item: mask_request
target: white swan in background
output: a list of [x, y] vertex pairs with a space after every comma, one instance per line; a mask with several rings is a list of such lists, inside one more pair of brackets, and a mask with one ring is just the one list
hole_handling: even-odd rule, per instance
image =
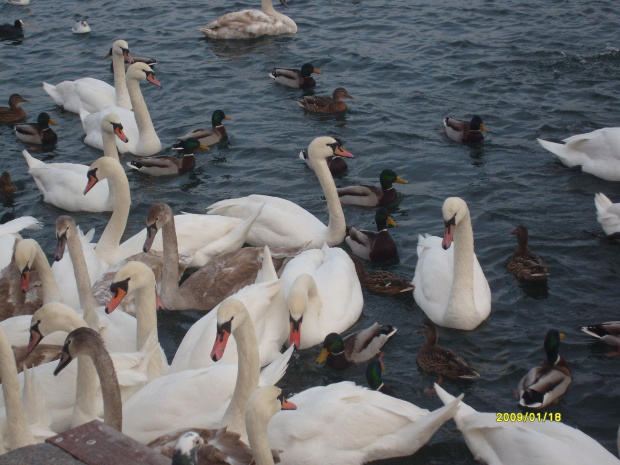
[[542, 147], [558, 156], [561, 162], [569, 167], [581, 166], [581, 170], [608, 181], [620, 181], [620, 127], [598, 129], [588, 133], [575, 135], [564, 139], [562, 144], [537, 139]]
[[124, 61], [134, 62], [129, 53], [129, 46], [125, 40], [116, 40], [113, 45], [111, 51], [114, 67], [114, 87], [101, 80], [92, 78], [83, 78], [72, 81], [63, 81], [55, 86], [43, 82], [43, 88], [52, 98], [57, 105], [61, 106], [64, 110], [78, 114], [82, 108], [90, 113], [96, 112], [107, 106], [117, 105], [130, 111], [132, 107], [126, 82]]
[[320, 137], [313, 140], [307, 149], [326, 199], [329, 212], [329, 222], [328, 227], [306, 210], [294, 203], [281, 198], [263, 195], [252, 195], [240, 198], [219, 201], [208, 207], [208, 213], [247, 219], [260, 205], [264, 204], [262, 211], [249, 232], [247, 242], [254, 246], [285, 247], [295, 247], [308, 243], [311, 248], [322, 247], [325, 242], [330, 246], [339, 245], [344, 239], [346, 232], [345, 218], [333, 178], [327, 165], [326, 159], [331, 156], [353, 157], [353, 155], [344, 149], [341, 142], [331, 137]]
[[[114, 197], [110, 195], [107, 181], [100, 183], [93, 188], [93, 192], [88, 196], [84, 196], [84, 184], [88, 170], [88, 165], [73, 163], [51, 163], [47, 164], [31, 156], [27, 151], [23, 150], [23, 154], [29, 166], [28, 172], [34, 179], [43, 197], [44, 202], [54, 205], [59, 208], [70, 211], [89, 211], [93, 212], [112, 211], [114, 203]], [[116, 137], [125, 142], [128, 140], [124, 133], [120, 119], [115, 113], [109, 113], [101, 121], [101, 131], [103, 138], [103, 156], [119, 159], [115, 141]]]
[[285, 267], [280, 278], [290, 314], [290, 344], [296, 344], [301, 349], [309, 348], [324, 341], [326, 335], [333, 332], [340, 333], [352, 326], [360, 317], [363, 307], [363, 296], [360, 283], [352, 260], [344, 250], [325, 245], [321, 248], [306, 250], [290, 261]]
[[16, 239], [21, 239], [19, 232], [25, 229], [41, 229], [42, 223], [32, 216], [23, 216], [25, 217], [16, 218], [1, 225], [0, 226], [0, 275], [4, 269], [12, 260]]
[[603, 193], [597, 193], [594, 200], [597, 213], [597, 220], [601, 225], [606, 235], [614, 239], [620, 238], [620, 203], [612, 203], [610, 199]]
[[[474, 252], [474, 241], [470, 213], [465, 201], [457, 197], [451, 197], [445, 200], [442, 210], [445, 224], [445, 233], [443, 239], [435, 236], [419, 236], [417, 249], [418, 261], [413, 279], [415, 300], [431, 321], [440, 326], [468, 330], [474, 329], [489, 316], [491, 309], [491, 295], [490, 288]], [[454, 237], [454, 247], [450, 246]]]
[[134, 63], [128, 69], [126, 73], [127, 86], [133, 107], [133, 111], [127, 109], [120, 106], [106, 106], [96, 112], [90, 112], [85, 109], [80, 109], [79, 113], [86, 136], [84, 140], [86, 144], [99, 149], [103, 149], [103, 143], [101, 129], [101, 121], [108, 113], [115, 113], [120, 117], [128, 142], [115, 141], [121, 153], [129, 152], [138, 156], [150, 156], [162, 151], [162, 146], [155, 130], [143, 96], [140, 89], [140, 81], [147, 81], [161, 88], [161, 84], [155, 77], [151, 68], [146, 63]]
[[[261, 5], [261, 10], [243, 10], [226, 14], [208, 24], [200, 30], [208, 37], [214, 39], [241, 39], [256, 38], [265, 35], [296, 34], [297, 30], [297, 26], [295, 22], [287, 16], [275, 10], [271, 0], [262, 0]], [[279, 0], [287, 9], [288, 7], [286, 0]]]
[[[461, 402], [454, 418], [458, 428], [464, 436], [467, 445], [475, 458], [489, 465], [555, 465], [576, 464], [619, 465], [620, 461], [588, 435], [559, 421], [518, 421], [498, 422], [496, 413], [486, 413], [478, 412], [463, 402]], [[435, 389], [440, 398], [446, 405], [454, 401], [454, 397], [436, 384]], [[549, 411], [550, 416], [555, 414]]]
[[[90, 167], [88, 173], [88, 184], [86, 192], [103, 179], [107, 179], [111, 190], [115, 198], [115, 206], [111, 217], [96, 246], [95, 250], [105, 269], [132, 255], [142, 252], [144, 244], [147, 238], [147, 231], [144, 229], [120, 244], [126, 227], [131, 203], [131, 198], [128, 180], [122, 165], [117, 161], [106, 156], [95, 161]], [[192, 256], [189, 267], [198, 267], [204, 265], [210, 255], [201, 253], [203, 248], [207, 247], [214, 242], [221, 239], [242, 223], [240, 219], [214, 215], [184, 214], [174, 216], [179, 254]], [[163, 251], [162, 233], [158, 231], [151, 246], [152, 250]]]

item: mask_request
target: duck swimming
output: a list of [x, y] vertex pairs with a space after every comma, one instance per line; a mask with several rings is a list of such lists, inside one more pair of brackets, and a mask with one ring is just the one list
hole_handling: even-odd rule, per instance
[[380, 172], [380, 179], [381, 189], [368, 185], [363, 185], [351, 186], [337, 189], [341, 204], [375, 207], [387, 205], [393, 202], [397, 199], [397, 193], [392, 183], [399, 183], [406, 184], [409, 182], [399, 177], [393, 170], [387, 169]]
[[193, 138], [177, 142], [173, 148], [173, 150], [183, 151], [183, 156], [181, 159], [171, 156], [146, 157], [128, 162], [127, 165], [132, 169], [152, 176], [175, 175], [179, 175], [184, 174], [192, 170], [195, 165], [195, 161], [194, 150], [198, 149], [209, 150], [207, 146], [202, 145], [197, 139]]
[[483, 131], [488, 131], [482, 122], [481, 116], [474, 115], [470, 122], [449, 117], [444, 118], [445, 133], [452, 141], [463, 143], [474, 143], [483, 141], [484, 139]]
[[226, 129], [223, 124], [223, 120], [228, 120], [232, 119], [221, 110], [215, 110], [212, 115], [212, 129], [196, 129], [179, 138], [179, 140], [186, 140], [190, 138], [198, 139], [201, 144], [205, 146], [215, 145], [227, 139], [227, 134]]
[[14, 127], [15, 133], [18, 139], [27, 143], [42, 145], [54, 144], [57, 140], [57, 134], [48, 125], [58, 125], [55, 121], [51, 119], [50, 115], [45, 112], [38, 114], [37, 123], [30, 123], [16, 124]]
[[9, 24], [4, 24], [0, 25], [0, 37], [6, 38], [10, 38], [14, 37], [23, 36], [23, 27], [24, 22], [18, 19], [14, 23], [13, 25]]
[[332, 97], [320, 96], [304, 96], [302, 100], [297, 103], [309, 112], [331, 114], [339, 113], [345, 111], [347, 108], [347, 104], [342, 99], [344, 98], [355, 99], [349, 95], [345, 88], [340, 87], [335, 89]]
[[387, 209], [381, 208], [375, 213], [375, 221], [378, 231], [358, 230], [352, 227], [349, 228], [345, 240], [354, 254], [362, 258], [376, 262], [381, 262], [390, 260], [394, 258], [399, 254], [395, 243], [389, 233], [387, 228], [387, 224], [397, 227], [397, 223], [392, 219]]
[[316, 82], [312, 76], [313, 73], [318, 74], [322, 74], [322, 72], [314, 67], [311, 63], [305, 63], [300, 69], [278, 68], [274, 68], [273, 72], [268, 75], [273, 78], [276, 83], [294, 88], [305, 89], [316, 87]]
[[9, 107], [0, 107], [0, 123], [14, 123], [19, 121], [25, 118], [26, 114], [25, 110], [20, 106], [20, 103], [28, 102], [30, 101], [25, 99], [18, 94], [12, 94], [9, 99]]
[[507, 268], [509, 272], [515, 275], [519, 280], [534, 281], [543, 281], [547, 279], [548, 275], [548, 271], [547, 266], [539, 256], [532, 253], [528, 247], [528, 231], [527, 226], [519, 225], [510, 233], [516, 235], [518, 243], [518, 247], [512, 256]]

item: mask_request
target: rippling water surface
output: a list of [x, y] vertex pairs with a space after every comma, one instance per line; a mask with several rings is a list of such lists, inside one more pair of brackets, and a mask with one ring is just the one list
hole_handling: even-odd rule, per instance
[[[226, 12], [259, 5], [257, 1], [160, 1], [142, 2], [33, 0], [29, 8], [0, 3], [1, 23], [25, 20], [25, 36], [21, 42], [0, 42], [0, 97], [2, 105], [14, 91], [32, 101], [24, 106], [31, 122], [43, 110], [56, 119], [59, 142], [53, 150], [28, 149], [45, 161], [90, 163], [101, 154], [85, 145], [78, 115], [61, 113], [40, 85], [87, 76], [113, 81], [103, 58], [116, 38], [127, 39], [133, 55], [155, 57], [159, 62], [155, 70], [163, 90], [146, 84], [141, 87], [166, 152], [176, 137], [195, 127], [209, 125], [212, 111], [221, 107], [233, 119], [227, 123], [230, 141], [199, 156], [194, 171], [178, 178], [152, 178], [128, 172], [132, 193], [132, 210], [127, 229], [128, 238], [143, 227], [146, 210], [153, 201], [167, 201], [175, 211], [203, 212], [206, 206], [220, 199], [257, 193], [285, 196], [327, 221], [322, 192], [314, 175], [296, 155], [317, 135], [339, 136], [356, 158], [350, 161], [348, 173], [336, 180], [337, 186], [378, 182], [379, 171], [389, 167], [411, 183], [397, 186], [401, 198], [391, 210], [400, 227], [390, 230], [399, 247], [400, 261], [386, 268], [411, 278], [415, 272], [418, 233], [442, 234], [441, 204], [447, 196], [460, 196], [468, 202], [473, 222], [476, 252], [493, 292], [493, 308], [489, 319], [472, 332], [440, 329], [441, 344], [465, 355], [483, 376], [474, 385], [443, 384], [451, 393], [466, 392], [466, 402], [481, 411], [518, 412], [512, 391], [528, 369], [544, 360], [542, 340], [552, 326], [566, 333], [560, 351], [572, 367], [574, 380], [566, 396], [549, 411], [560, 412], [565, 423], [583, 430], [615, 453], [615, 439], [620, 415], [619, 360], [604, 357], [610, 348], [596, 343], [578, 329], [584, 324], [618, 319], [619, 246], [601, 240], [593, 202], [594, 193], [601, 192], [620, 201], [620, 185], [566, 169], [536, 143], [536, 137], [554, 140], [606, 126], [618, 126], [620, 52], [617, 31], [620, 15], [615, 1], [579, 2], [572, 0], [529, 1], [421, 2], [344, 0], [290, 1], [289, 15], [299, 24], [297, 36], [223, 42], [205, 41], [198, 27]], [[419, 371], [414, 358], [423, 338], [414, 333], [425, 317], [410, 295], [395, 299], [366, 294], [363, 316], [353, 329], [361, 329], [376, 321], [396, 325], [400, 331], [386, 348], [384, 380], [404, 398], [430, 410], [442, 405], [437, 398], [422, 393], [434, 378]], [[36, 216], [47, 226], [31, 234], [51, 256], [54, 246], [54, 220], [62, 211], [43, 203], [20, 152], [24, 147], [6, 126], [0, 128], [0, 171], [9, 170], [20, 191], [13, 201], [4, 201], [0, 212]], [[307, 117], [293, 100], [301, 92], [274, 85], [267, 75], [273, 66], [298, 66], [309, 61], [324, 72], [314, 92], [322, 96], [343, 85], [354, 98], [347, 113], [334, 117]], [[517, 242], [508, 232], [519, 223], [529, 226], [532, 250], [547, 261], [551, 274], [545, 287], [518, 284], [505, 268]], [[299, 353], [281, 384], [294, 391], [349, 378], [364, 385], [364, 366], [338, 372], [314, 364], [318, 348]], [[475, 463], [454, 423], [450, 422], [414, 457], [382, 461], [391, 464]], [[484, 143], [475, 147], [455, 144], [439, 133], [445, 115], [467, 119], [477, 112], [490, 130]], [[161, 313], [159, 335], [171, 357], [186, 330], [199, 314]], [[346, 206], [347, 224], [372, 228], [374, 211]], [[83, 228], [95, 227], [100, 235], [109, 216], [81, 212], [73, 216]], [[88, 36], [71, 34], [73, 15], [86, 15], [93, 31]]]

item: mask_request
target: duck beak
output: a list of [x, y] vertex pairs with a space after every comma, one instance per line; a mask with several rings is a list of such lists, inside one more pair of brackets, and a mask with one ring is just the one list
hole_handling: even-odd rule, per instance
[[59, 124], [50, 118], [48, 121], [49, 124], [53, 125], [57, 125]]
[[317, 358], [316, 362], [317, 364], [321, 364], [324, 363], [327, 358], [329, 354], [329, 352], [327, 348], [323, 348], [321, 352]]
[[319, 70], [315, 68], [313, 69], [313, 73], [318, 74], [323, 74], [322, 71]]
[[484, 124], [480, 124], [480, 130], [486, 132], [488, 131], [486, 127], [485, 128]]
[[224, 116], [224, 119], [227, 120], [231, 120], [231, 117], [227, 116]]
[[106, 59], [112, 56], [112, 53], [111, 48], [110, 51], [102, 58]]
[[392, 217], [391, 216], [387, 218], [387, 223], [392, 226], [398, 226], [398, 223], [394, 221]]
[[404, 184], [408, 184], [408, 181], [401, 178], [397, 176], [395, 182]]
[[201, 149], [206, 150], [210, 150], [209, 147], [202, 144], [200, 144], [198, 148]]
[[563, 339], [567, 336], [563, 333], [559, 333], [559, 338], [561, 339]]

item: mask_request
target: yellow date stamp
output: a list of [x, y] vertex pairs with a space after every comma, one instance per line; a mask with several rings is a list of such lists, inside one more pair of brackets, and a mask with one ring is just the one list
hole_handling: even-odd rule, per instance
[[557, 412], [539, 412], [500, 413], [496, 413], [496, 422], [517, 422], [521, 423], [532, 422], [559, 422], [563, 419], [561, 413]]

